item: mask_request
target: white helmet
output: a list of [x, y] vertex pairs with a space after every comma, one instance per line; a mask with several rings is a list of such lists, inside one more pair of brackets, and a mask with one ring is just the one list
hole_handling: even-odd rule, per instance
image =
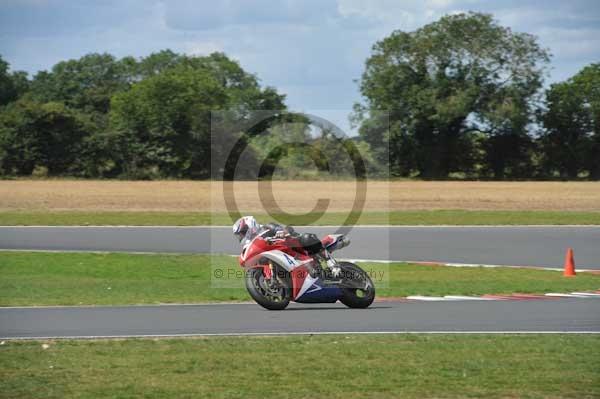
[[248, 231], [255, 233], [258, 231], [259, 226], [256, 220], [253, 216], [244, 216], [239, 219], [234, 223], [233, 228], [233, 234], [237, 237], [240, 242], [246, 235]]

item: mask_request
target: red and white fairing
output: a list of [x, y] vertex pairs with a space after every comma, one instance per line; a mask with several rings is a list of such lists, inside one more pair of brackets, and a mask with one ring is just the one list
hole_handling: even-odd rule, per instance
[[[289, 236], [284, 238], [266, 239], [259, 235], [244, 245], [239, 258], [240, 265], [245, 268], [256, 268], [261, 267], [266, 277], [270, 277], [271, 270], [267, 262], [270, 261], [282, 267], [290, 273], [292, 284], [292, 301], [310, 300], [327, 302], [330, 297], [334, 303], [339, 295], [338, 289], [323, 290], [323, 286], [319, 282], [319, 278], [312, 277], [309, 273], [307, 266], [316, 260], [303, 249], [296, 237]], [[324, 237], [321, 242], [326, 251], [331, 252], [342, 248], [349, 243], [342, 234], [332, 234]]]

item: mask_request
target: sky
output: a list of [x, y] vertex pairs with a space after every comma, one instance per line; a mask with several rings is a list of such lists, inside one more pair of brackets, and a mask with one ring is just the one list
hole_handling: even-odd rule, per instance
[[25, 70], [31, 74], [50, 68], [59, 61], [79, 57], [92, 52], [107, 52], [119, 57], [130, 55], [140, 57], [167, 48], [192, 55], [205, 55], [219, 50], [240, 62], [243, 68], [259, 77], [263, 85], [273, 86], [287, 95], [287, 103], [291, 110], [312, 113], [331, 120], [344, 130], [349, 130], [347, 115], [361, 98], [357, 83], [373, 44], [395, 30], [412, 31], [449, 13], [476, 11], [492, 13], [499, 23], [516, 31], [534, 34], [553, 55], [547, 84], [566, 79], [589, 63], [600, 62], [600, 0], [548, 0], [544, 1], [506, 0], [502, 1], [448, 0], [215, 0], [211, 1], [189, 0], [0, 0], [0, 53], [13, 70]]

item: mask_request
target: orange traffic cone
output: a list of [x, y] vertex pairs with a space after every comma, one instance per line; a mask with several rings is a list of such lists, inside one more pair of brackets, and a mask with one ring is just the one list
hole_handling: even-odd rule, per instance
[[573, 250], [572, 248], [568, 248], [566, 254], [564, 267], [564, 271], [563, 275], [567, 277], [575, 276], [576, 274], [575, 270], [574, 255]]

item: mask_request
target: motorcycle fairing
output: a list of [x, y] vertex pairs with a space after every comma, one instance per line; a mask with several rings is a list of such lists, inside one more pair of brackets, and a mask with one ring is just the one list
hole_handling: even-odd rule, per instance
[[341, 297], [342, 293], [340, 288], [335, 286], [327, 285], [324, 282], [321, 278], [313, 278], [309, 275], [305, 280], [301, 290], [298, 295], [293, 300], [300, 303], [334, 303]]
[[324, 247], [326, 248], [330, 247], [337, 242], [340, 238], [344, 237], [344, 235], [342, 234], [330, 234], [326, 236], [321, 240], [321, 241]]
[[246, 267], [252, 267], [257, 265], [258, 261], [262, 258], [266, 258], [279, 265], [289, 272], [291, 272], [296, 269], [308, 263], [312, 262], [313, 259], [299, 260], [288, 254], [282, 251], [278, 250], [273, 250], [269, 251], [263, 252], [249, 259], [242, 258], [244, 261]]

